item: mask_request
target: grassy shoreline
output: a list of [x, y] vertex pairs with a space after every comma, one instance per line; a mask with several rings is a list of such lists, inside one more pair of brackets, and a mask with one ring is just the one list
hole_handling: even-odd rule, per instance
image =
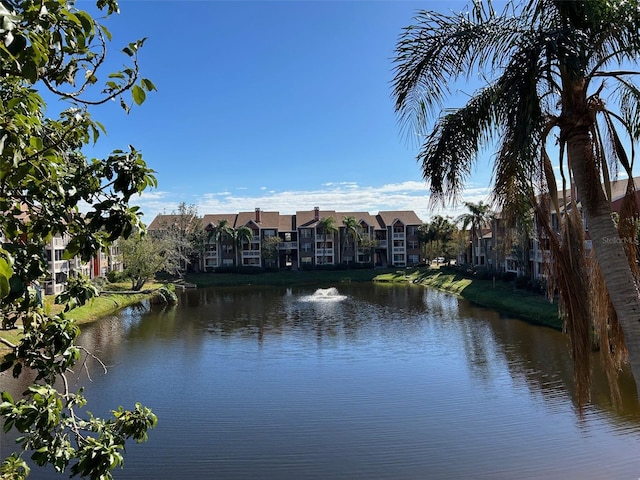
[[407, 281], [455, 294], [475, 304], [495, 310], [501, 313], [521, 319], [534, 324], [562, 330], [562, 321], [559, 317], [557, 303], [552, 303], [543, 295], [515, 288], [512, 282], [484, 280], [466, 277], [453, 270], [421, 268], [408, 271], [382, 275], [375, 281]]
[[[88, 324], [115, 313], [128, 306], [136, 304], [151, 297], [153, 293], [138, 293], [134, 294], [115, 294], [101, 295], [91, 300], [85, 305], [72, 310], [66, 314], [67, 317], [75, 320], [78, 325]], [[17, 324], [17, 328], [10, 330], [0, 330], [0, 336], [12, 343], [17, 344], [22, 333], [22, 326]], [[56, 314], [62, 311], [63, 307], [54, 303], [54, 296], [46, 296], [44, 299], [44, 306], [45, 310], [52, 314]], [[144, 290], [154, 290], [160, 287], [160, 284], [151, 284]], [[7, 349], [7, 346], [0, 345], [0, 352]]]

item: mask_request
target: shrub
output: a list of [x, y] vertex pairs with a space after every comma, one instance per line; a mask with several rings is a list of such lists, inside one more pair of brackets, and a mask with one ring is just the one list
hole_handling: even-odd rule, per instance
[[489, 280], [493, 278], [496, 273], [485, 268], [480, 268], [476, 270], [474, 275], [477, 279], [482, 280]]
[[531, 282], [531, 279], [527, 276], [518, 276], [515, 280], [515, 287], [518, 289], [528, 289]]
[[502, 280], [505, 282], [509, 282], [513, 281], [517, 278], [517, 274], [514, 272], [504, 272], [504, 273], [502, 276]]
[[123, 272], [113, 271], [109, 271], [111, 272], [108, 272], [106, 277], [108, 282], [111, 283], [117, 283], [122, 282], [128, 280], [128, 276]]

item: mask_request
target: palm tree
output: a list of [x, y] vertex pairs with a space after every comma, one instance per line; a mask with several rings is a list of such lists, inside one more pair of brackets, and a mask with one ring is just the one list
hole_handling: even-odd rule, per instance
[[350, 236], [354, 241], [354, 253], [357, 258], [357, 249], [358, 241], [361, 240], [360, 225], [356, 217], [352, 216], [344, 216], [342, 222], [345, 229], [345, 234], [342, 249], [342, 253], [341, 257], [344, 257], [344, 254], [346, 241]]
[[335, 218], [332, 217], [321, 218], [318, 224], [317, 228], [325, 238], [323, 243], [324, 247], [323, 248], [322, 263], [325, 264], [326, 262], [326, 237], [333, 234], [338, 231]]
[[440, 257], [447, 258], [451, 258], [452, 249], [451, 242], [457, 227], [450, 221], [451, 217], [443, 217], [436, 214], [430, 223], [424, 223], [418, 227], [418, 231], [421, 243], [424, 247], [425, 258], [430, 259]]
[[225, 236], [232, 236], [233, 227], [229, 223], [227, 219], [220, 219], [217, 224], [209, 223], [206, 228], [208, 232], [208, 236], [207, 240], [209, 241], [213, 238], [216, 244], [216, 251], [218, 252], [218, 256], [220, 255], [222, 242]]
[[479, 257], [474, 254], [474, 249], [480, 247], [479, 240], [482, 240], [482, 228], [488, 224], [492, 217], [491, 205], [485, 204], [481, 201], [477, 204], [470, 202], [464, 202], [465, 207], [469, 210], [469, 212], [462, 214], [458, 217], [457, 221], [462, 224], [462, 230], [466, 230], [471, 225], [471, 261], [473, 267], [479, 264]]
[[[598, 303], [614, 307], [608, 322], [620, 322], [636, 384], [640, 387], [640, 302], [634, 265], [626, 259], [635, 246], [633, 241], [623, 241], [630, 233], [616, 230], [611, 214], [610, 165], [621, 167], [629, 179], [625, 216], [636, 214], [633, 181], [633, 148], [629, 157], [617, 127], [633, 142], [640, 137], [640, 90], [632, 82], [637, 72], [629, 68], [640, 59], [640, 13], [635, 2], [613, 2], [605, 0], [531, 0], [521, 4], [509, 2], [502, 13], [496, 12], [488, 1], [473, 2], [473, 7], [458, 14], [419, 11], [413, 25], [403, 30], [396, 47], [393, 93], [396, 111], [405, 128], [424, 139], [417, 157], [425, 179], [429, 181], [433, 201], [445, 201], [458, 199], [480, 150], [491, 140], [495, 141], [494, 196], [502, 210], [517, 217], [532, 209], [555, 250], [554, 274], [570, 336], [579, 392], [589, 388], [589, 321], [594, 319], [588, 285], [601, 284]], [[438, 112], [446, 96], [451, 93], [449, 82], [477, 74], [485, 82], [462, 107]], [[593, 247], [594, 267], [589, 270], [585, 261], [582, 224], [577, 207], [586, 219]], [[557, 138], [562, 195], [558, 190], [547, 144]], [[563, 214], [563, 230], [558, 237], [545, 226], [551, 208]], [[572, 205], [571, 213], [561, 208]]]
[[240, 266], [241, 263], [240, 258], [240, 253], [243, 243], [250, 242], [253, 238], [253, 230], [246, 225], [240, 227], [236, 229], [232, 229], [230, 233], [233, 240], [234, 246], [234, 257], [236, 262], [236, 266]]

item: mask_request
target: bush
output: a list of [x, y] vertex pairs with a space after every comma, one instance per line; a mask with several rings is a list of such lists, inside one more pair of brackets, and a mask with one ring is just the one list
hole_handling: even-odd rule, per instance
[[515, 279], [515, 287], [518, 289], [528, 289], [531, 282], [531, 279], [527, 276], [520, 276]]
[[474, 275], [476, 279], [483, 280], [489, 280], [493, 279], [493, 278], [496, 273], [485, 268], [480, 268], [476, 270]]
[[100, 291], [104, 289], [104, 287], [108, 281], [108, 279], [104, 277], [98, 276], [100, 277], [95, 277], [91, 280], [91, 284], [95, 286]]
[[111, 283], [117, 283], [125, 281], [129, 279], [127, 275], [123, 272], [113, 271], [109, 271], [111, 272], [108, 272], [106, 277], [108, 282]]
[[514, 272], [504, 272], [502, 276], [502, 280], [505, 282], [510, 282], [516, 280], [517, 276], [518, 275]]
[[527, 289], [535, 293], [542, 294], [546, 294], [547, 292], [547, 287], [546, 280], [544, 279], [531, 279], [527, 285]]

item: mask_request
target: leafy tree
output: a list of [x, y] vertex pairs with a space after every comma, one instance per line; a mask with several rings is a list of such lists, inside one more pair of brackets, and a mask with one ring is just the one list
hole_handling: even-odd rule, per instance
[[[113, 151], [107, 158], [87, 160], [82, 148], [96, 141], [105, 128], [90, 116], [89, 107], [118, 99], [127, 112], [132, 104], [142, 104], [148, 92], [156, 89], [151, 81], [139, 77], [137, 54], [144, 40], [132, 43], [122, 49], [131, 65], [103, 77], [102, 68], [111, 34], [88, 13], [74, 7], [74, 2], [62, 0], [25, 1], [3, 0], [0, 4], [0, 208], [4, 213], [0, 218], [0, 315], [15, 314], [23, 325], [23, 333], [17, 345], [2, 337], [0, 341], [9, 350], [0, 364], [0, 371], [11, 371], [15, 377], [28, 369], [35, 372], [34, 381], [19, 399], [4, 391], [0, 405], [5, 431], [14, 428], [21, 433], [14, 453], [7, 457], [0, 467], [1, 478], [25, 478], [30, 471], [23, 457], [27, 451], [35, 465], [51, 465], [58, 471], [95, 479], [109, 479], [111, 470], [122, 465], [125, 440], [144, 441], [157, 419], [149, 409], [137, 404], [133, 410], [115, 409], [108, 420], [85, 414], [83, 391], [73, 392], [66, 375], [85, 351], [74, 343], [80, 330], [67, 315], [69, 309], [88, 300], [96, 293], [85, 278], [70, 279], [68, 292], [59, 298], [66, 303], [65, 314], [51, 315], [30, 299], [28, 285], [47, 276], [46, 244], [54, 235], [68, 236], [65, 259], [77, 257], [85, 261], [113, 241], [145, 230], [137, 207], [128, 205], [132, 198], [157, 182], [135, 147]], [[56, 116], [51, 117], [40, 91], [68, 106]], [[97, 6], [107, 17], [119, 9], [116, 0], [97, 0]], [[79, 203], [88, 206], [82, 213]]]
[[451, 222], [450, 217], [443, 217], [436, 214], [430, 223], [425, 223], [419, 227], [419, 233], [421, 241], [425, 246], [425, 250], [426, 258], [432, 259], [438, 257], [451, 258], [455, 253], [456, 249], [453, 243], [454, 234], [456, 230], [455, 224]]
[[[625, 342], [636, 383], [640, 388], [640, 299], [638, 295], [638, 274], [635, 261], [634, 242], [629, 241], [634, 232], [618, 231], [612, 220], [610, 168], [621, 169], [629, 178], [623, 216], [630, 218], [637, 215], [633, 178], [633, 152], [623, 148], [640, 137], [640, 91], [634, 83], [640, 50], [640, 11], [637, 1], [617, 2], [605, 0], [533, 0], [517, 4], [509, 2], [502, 13], [496, 12], [489, 1], [476, 1], [471, 8], [457, 14], [420, 11], [413, 25], [405, 29], [396, 46], [393, 94], [401, 122], [424, 139], [418, 155], [424, 177], [429, 181], [433, 201], [455, 200], [462, 190], [478, 154], [490, 140], [496, 141], [494, 197], [504, 212], [518, 217], [533, 209], [540, 229], [548, 237], [554, 258], [552, 278], [557, 286], [571, 339], [579, 397], [584, 400], [590, 387], [589, 334], [593, 327], [605, 334], [604, 360], [611, 374], [625, 357]], [[457, 80], [476, 76], [486, 81], [462, 107], [439, 112], [439, 107]], [[557, 139], [560, 182], [556, 180], [547, 144]], [[592, 244], [592, 260], [586, 253], [581, 213], [586, 220]], [[548, 219], [553, 209], [562, 222], [559, 236], [550, 228]]]
[[158, 272], [165, 272], [171, 275], [179, 275], [186, 258], [180, 253], [179, 246], [173, 236], [165, 236], [158, 238], [148, 235], [140, 237], [131, 237], [120, 242], [123, 258], [124, 267], [123, 274], [131, 280], [131, 290], [140, 291], [147, 281], [153, 279]]
[[367, 235], [361, 237], [359, 244], [359, 250], [362, 254], [364, 258], [364, 263], [371, 262], [373, 257], [375, 248], [379, 245], [379, 241], [374, 238]]
[[176, 250], [176, 254], [179, 264], [177, 271], [177, 275], [182, 277], [187, 270], [192, 261], [199, 261], [199, 257], [203, 254], [204, 245], [207, 233], [202, 227], [202, 223], [195, 205], [187, 205], [184, 201], [166, 218], [171, 219], [156, 232], [154, 232], [154, 236], [168, 238]]
[[487, 226], [491, 220], [492, 214], [490, 205], [484, 204], [482, 201], [477, 204], [470, 202], [465, 202], [465, 205], [469, 212], [462, 214], [458, 217], [458, 222], [462, 224], [462, 230], [465, 231], [471, 225], [471, 257], [472, 265], [478, 265], [477, 257], [475, 254], [475, 248], [479, 248], [479, 244], [478, 240], [482, 238], [482, 228]]
[[336, 221], [334, 217], [327, 217], [319, 220], [317, 228], [325, 237], [323, 244], [324, 245], [323, 249], [322, 262], [324, 265], [326, 262], [326, 236], [333, 236], [338, 230], [338, 226], [336, 225]]
[[262, 258], [265, 265], [270, 267], [277, 266], [279, 258], [280, 246], [283, 241], [279, 236], [275, 235], [263, 240], [261, 246], [262, 254]]
[[358, 241], [361, 240], [361, 228], [359, 223], [357, 219], [353, 216], [344, 216], [342, 222], [345, 229], [345, 233], [343, 241], [342, 250], [342, 258], [344, 255], [346, 241], [350, 238], [354, 240], [354, 252], [357, 257], [358, 245]]
[[220, 219], [217, 224], [210, 223], [205, 227], [206, 235], [206, 241], [210, 243], [213, 238], [216, 245], [216, 250], [220, 256], [222, 241], [227, 237], [232, 237], [233, 228], [226, 219]]

